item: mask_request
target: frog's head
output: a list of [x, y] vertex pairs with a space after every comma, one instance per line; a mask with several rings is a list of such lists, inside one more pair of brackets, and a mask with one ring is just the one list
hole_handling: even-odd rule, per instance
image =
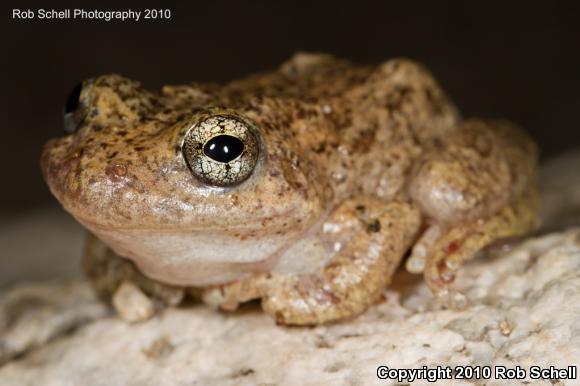
[[217, 102], [208, 95], [199, 98], [189, 87], [190, 92], [155, 95], [140, 88], [138, 83], [115, 75], [107, 75], [85, 82], [73, 90], [65, 109], [65, 125], [68, 135], [48, 142], [42, 156], [43, 174], [53, 194], [74, 217], [121, 255], [132, 258], [148, 276], [171, 283], [187, 285], [204, 285], [232, 280], [256, 270], [266, 269], [279, 253], [304, 234], [322, 215], [332, 192], [308, 160], [302, 159], [290, 132], [281, 127], [287, 121], [258, 101], [237, 104], [235, 109], [210, 107]]

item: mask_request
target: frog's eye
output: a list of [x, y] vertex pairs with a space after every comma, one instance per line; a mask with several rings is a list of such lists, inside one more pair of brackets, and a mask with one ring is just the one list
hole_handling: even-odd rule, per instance
[[182, 152], [192, 173], [203, 182], [210, 185], [224, 187], [236, 185], [247, 179], [252, 173], [257, 163], [259, 152], [258, 134], [254, 124], [243, 118], [232, 114], [209, 115], [197, 120], [191, 125], [184, 138], [182, 148]]
[[90, 87], [92, 84], [92, 79], [78, 84], [71, 90], [66, 100], [64, 108], [64, 127], [66, 133], [75, 133], [85, 118], [87, 111], [89, 91]]

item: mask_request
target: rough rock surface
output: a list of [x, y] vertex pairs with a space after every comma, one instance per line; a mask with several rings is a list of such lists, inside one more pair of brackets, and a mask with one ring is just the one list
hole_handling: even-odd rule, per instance
[[[580, 228], [569, 227], [578, 221], [580, 210], [580, 182], [576, 175], [580, 159], [579, 152], [547, 164], [542, 177], [545, 230], [539, 236], [488, 251], [487, 255], [473, 261], [462, 270], [457, 284], [471, 299], [470, 306], [461, 312], [437, 308], [421, 277], [399, 272], [392, 287], [385, 292], [385, 300], [358, 318], [338, 324], [313, 328], [279, 328], [253, 304], [233, 314], [218, 313], [198, 304], [171, 310], [145, 323], [130, 325], [114, 317], [106, 307], [95, 299], [87, 283], [81, 280], [56, 281], [22, 285], [0, 292], [0, 364], [0, 385], [342, 385], [398, 384], [393, 380], [376, 379], [376, 366], [384, 365], [394, 368], [414, 368], [457, 365], [550, 366], [580, 366]], [[484, 384], [580, 385], [580, 380], [553, 381], [528, 379], [509, 382], [491, 379], [483, 381], [465, 380], [445, 381], [441, 384]], [[419, 386], [427, 381], [415, 381]]]
[[[185, 384], [254, 385], [396, 384], [394, 381], [378, 381], [375, 368], [381, 364], [396, 368], [416, 368], [440, 365], [566, 366], [579, 364], [580, 350], [580, 228], [528, 240], [507, 251], [500, 251], [471, 263], [463, 272], [459, 284], [472, 300], [471, 306], [460, 312], [436, 309], [426, 287], [419, 278], [401, 272], [395, 285], [385, 293], [387, 299], [359, 318], [335, 325], [312, 328], [280, 328], [253, 306], [233, 314], [220, 314], [200, 305], [171, 310], [148, 322], [131, 326], [112, 316], [99, 318], [23, 357], [9, 362], [0, 369], [0, 385], [168, 385]], [[63, 290], [63, 285], [56, 283], [37, 287], [37, 293], [28, 293], [28, 301], [41, 305], [51, 300], [45, 294], [65, 293], [69, 299], [56, 307], [56, 314], [46, 317], [37, 328], [50, 329], [51, 323], [59, 325], [61, 315], [87, 314], [86, 308], [99, 307], [88, 295], [87, 285], [79, 282], [73, 290]], [[11, 330], [3, 329], [2, 342], [10, 341]], [[3, 302], [0, 312], [5, 317], [12, 311]], [[8, 295], [18, 297], [18, 288]], [[552, 384], [548, 381], [537, 381], [533, 384]], [[487, 385], [501, 384], [491, 379]], [[580, 381], [567, 381], [571, 385]]]

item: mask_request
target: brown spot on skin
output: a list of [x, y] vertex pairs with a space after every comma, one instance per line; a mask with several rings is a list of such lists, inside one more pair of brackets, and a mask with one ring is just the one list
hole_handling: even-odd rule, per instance
[[128, 171], [127, 166], [123, 163], [117, 162], [113, 162], [107, 166], [105, 170], [105, 174], [108, 176], [111, 181], [116, 182], [117, 182], [124, 179], [127, 175]]
[[301, 108], [298, 108], [295, 114], [296, 118], [300, 119], [304, 119], [307, 118], [308, 115], [305, 109]]
[[319, 154], [324, 152], [326, 150], [327, 144], [326, 142], [321, 142], [314, 148], [314, 152]]
[[371, 149], [373, 144], [376, 142], [375, 139], [376, 127], [360, 132], [357, 140], [353, 143], [352, 148], [352, 152], [355, 153], [363, 152], [367, 152]]
[[394, 92], [388, 95], [386, 105], [387, 108], [392, 111], [401, 109], [402, 104], [406, 102], [408, 95], [413, 91], [410, 87], [397, 86]]
[[304, 176], [295, 163], [299, 162], [289, 162], [286, 160], [282, 160], [282, 170], [285, 179], [289, 186], [294, 190], [299, 191], [306, 194], [305, 189], [305, 180]]
[[67, 176], [78, 171], [80, 163], [80, 153], [73, 153], [72, 155], [63, 161], [59, 168], [51, 168], [51, 174], [61, 174]]
[[367, 224], [367, 231], [372, 233], [376, 233], [380, 231], [381, 229], [381, 224], [379, 220], [378, 219], [374, 219], [374, 220]]

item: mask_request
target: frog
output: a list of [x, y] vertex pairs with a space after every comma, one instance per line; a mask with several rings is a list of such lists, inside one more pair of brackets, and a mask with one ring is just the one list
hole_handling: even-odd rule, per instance
[[71, 93], [66, 103], [64, 118], [65, 136], [49, 140], [43, 149], [41, 164], [44, 178], [52, 194], [73, 217], [89, 231], [82, 264], [98, 295], [111, 302], [122, 319], [144, 321], [166, 308], [179, 306], [192, 297], [226, 313], [254, 300], [280, 325], [308, 326], [350, 320], [381, 300], [399, 266], [414, 274], [422, 274], [437, 303], [449, 308], [464, 308], [468, 300], [454, 282], [463, 264], [497, 241], [530, 233], [538, 226], [537, 145], [520, 127], [503, 119], [464, 118], [428, 69], [420, 62], [396, 57], [375, 65], [356, 64], [324, 53], [298, 53], [274, 70], [247, 76], [225, 84], [197, 83], [164, 86], [158, 91], [147, 90], [138, 82], [116, 74], [106, 74], [83, 81]]

